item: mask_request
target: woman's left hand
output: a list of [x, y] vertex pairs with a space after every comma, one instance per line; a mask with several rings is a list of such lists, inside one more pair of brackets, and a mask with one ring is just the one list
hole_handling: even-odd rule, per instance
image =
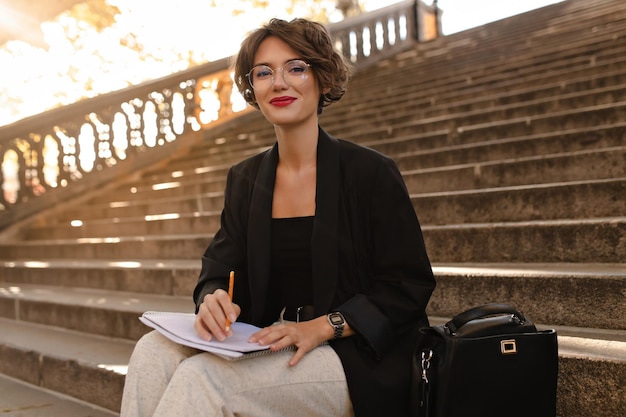
[[266, 327], [252, 335], [249, 341], [252, 343], [258, 343], [261, 345], [269, 345], [272, 351], [277, 351], [292, 345], [297, 347], [296, 353], [289, 359], [289, 365], [293, 366], [297, 365], [304, 355], [317, 347], [321, 344], [333, 338], [334, 334], [333, 329], [328, 322], [326, 316], [322, 316], [312, 320], [298, 323], [289, 322]]

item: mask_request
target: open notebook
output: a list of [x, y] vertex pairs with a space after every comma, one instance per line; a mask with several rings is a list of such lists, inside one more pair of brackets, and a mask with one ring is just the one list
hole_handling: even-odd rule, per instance
[[[261, 328], [246, 323], [236, 322], [232, 323], [233, 335], [222, 342], [217, 340], [206, 341], [198, 336], [194, 328], [195, 315], [191, 313], [148, 311], [138, 318], [144, 324], [158, 331], [166, 337], [177, 343], [212, 353], [229, 360], [236, 360], [270, 354], [275, 352], [269, 350], [269, 346], [261, 346], [255, 343], [248, 343], [249, 337]], [[282, 350], [295, 350], [293, 346]]]

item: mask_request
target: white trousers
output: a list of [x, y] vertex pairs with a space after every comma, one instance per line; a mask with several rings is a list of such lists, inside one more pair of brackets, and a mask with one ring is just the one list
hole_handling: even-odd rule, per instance
[[328, 346], [321, 346], [310, 352], [294, 367], [288, 366], [288, 359], [294, 352], [283, 352], [270, 355], [236, 361], [229, 361], [209, 353], [203, 352], [174, 343], [156, 331], [152, 331], [139, 340], [131, 357], [125, 384], [120, 417], [185, 417], [190, 416], [219, 417], [353, 417], [353, 412], [342, 364], [333, 349]]

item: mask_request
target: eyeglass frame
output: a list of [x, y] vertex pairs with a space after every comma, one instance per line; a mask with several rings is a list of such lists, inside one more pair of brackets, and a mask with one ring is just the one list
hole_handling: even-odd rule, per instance
[[[265, 91], [269, 89], [274, 85], [275, 81], [275, 76], [276, 72], [280, 71], [282, 73], [283, 79], [288, 85], [293, 86], [297, 86], [301, 85], [308, 79], [308, 72], [312, 65], [301, 59], [292, 59], [285, 64], [281, 67], [274, 69], [268, 65], [263, 64], [259, 64], [252, 67], [246, 75], [249, 84], [253, 90], [258, 91]], [[296, 84], [291, 83], [285, 78], [284, 67], [290, 64], [298, 61], [303, 63], [306, 69], [302, 74], [306, 74], [307, 76], [302, 79], [302, 83]], [[271, 84], [267, 88], [259, 90], [252, 81], [252, 76], [253, 70], [258, 67], [264, 67], [268, 68], [271, 72]]]

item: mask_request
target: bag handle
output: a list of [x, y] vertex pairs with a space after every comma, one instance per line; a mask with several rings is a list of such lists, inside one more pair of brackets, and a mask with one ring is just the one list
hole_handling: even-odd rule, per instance
[[526, 320], [522, 313], [508, 304], [493, 303], [472, 308], [459, 314], [445, 324], [445, 328], [453, 335], [457, 332], [460, 327], [473, 320], [488, 316], [504, 314], [511, 314], [517, 318], [522, 325]]

